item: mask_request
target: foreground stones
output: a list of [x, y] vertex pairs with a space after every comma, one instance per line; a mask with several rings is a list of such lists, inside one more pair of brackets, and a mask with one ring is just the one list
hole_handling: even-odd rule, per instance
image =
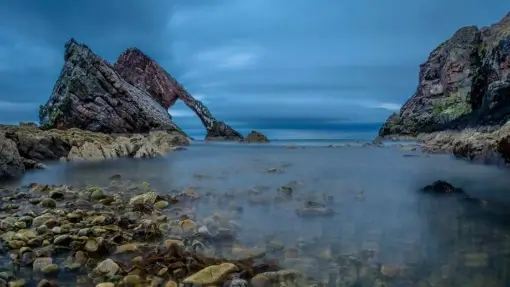
[[[93, 187], [74, 188], [70, 186], [55, 186], [34, 184], [15, 190], [1, 189], [3, 204], [0, 210], [0, 239], [14, 264], [32, 272], [34, 278], [39, 278], [39, 286], [58, 286], [57, 275], [64, 272], [76, 280], [74, 286], [177, 286], [179, 282], [202, 285], [225, 284], [232, 286], [246, 286], [252, 277], [255, 284], [265, 278], [268, 282], [262, 286], [278, 286], [282, 284], [292, 284], [298, 286], [307, 286], [296, 270], [283, 270], [270, 261], [263, 260], [256, 263], [254, 259], [265, 257], [266, 250], [245, 248], [235, 238], [235, 232], [228, 215], [216, 215], [197, 222], [194, 213], [184, 211], [186, 206], [197, 200], [196, 192], [191, 192], [189, 188], [180, 193], [161, 195], [153, 191], [145, 184], [138, 185], [130, 183], [112, 182], [109, 189]], [[216, 252], [221, 251], [220, 246], [231, 246], [230, 259], [212, 257]], [[9, 274], [9, 286], [15, 286], [23, 280]], [[271, 242], [271, 249], [281, 245]], [[167, 202], [163, 208], [157, 204], [162, 202]], [[102, 190], [102, 196], [97, 196], [98, 190]]]
[[152, 131], [147, 134], [111, 135], [75, 129], [63, 130], [42, 130], [32, 124], [22, 124], [18, 126], [0, 126], [0, 179], [10, 178], [20, 176], [25, 169], [42, 167], [37, 161], [60, 159], [64, 161], [111, 159], [121, 157], [147, 158], [160, 156], [177, 149], [181, 146], [189, 144], [188, 138], [180, 132]]
[[[243, 228], [255, 232], [250, 226], [242, 226], [235, 221], [242, 217], [242, 209], [233, 207], [234, 197], [245, 194], [255, 199], [265, 194], [279, 197], [278, 203], [292, 203], [282, 208], [293, 207], [302, 183], [292, 182], [275, 190], [267, 190], [261, 187], [233, 193], [229, 192], [205, 193], [190, 186], [182, 190], [159, 192], [146, 183], [140, 184], [121, 180], [119, 176], [106, 187], [33, 184], [13, 189], [0, 189], [2, 204], [0, 208], [0, 239], [5, 260], [10, 260], [19, 272], [0, 271], [0, 284], [12, 286], [34, 286], [38, 282], [40, 286], [97, 286], [101, 287], [154, 286], [176, 287], [186, 284], [201, 286], [269, 287], [294, 286], [457, 286], [451, 283], [454, 275], [442, 266], [430, 270], [421, 266], [419, 260], [410, 265], [387, 264], [379, 258], [378, 247], [364, 247], [359, 251], [351, 250], [348, 233], [355, 231], [349, 220], [342, 220], [342, 237], [336, 245], [317, 238], [296, 238], [295, 242], [281, 242], [273, 235], [247, 247], [241, 239]], [[459, 270], [482, 274], [494, 259], [485, 250], [473, 252], [461, 244], [457, 252], [462, 256], [456, 256], [444, 264], [453, 264]], [[317, 216], [319, 211], [326, 211], [332, 198], [323, 195], [323, 200], [304, 199], [302, 207], [295, 211], [300, 216]], [[197, 209], [202, 200], [219, 202], [222, 210], [208, 215]], [[388, 240], [387, 235], [369, 232], [361, 243], [358, 238], [353, 243], [365, 246], [377, 246], [377, 235]], [[400, 243], [403, 249], [412, 248], [406, 254], [411, 258], [424, 253], [417, 241]], [[448, 189], [451, 185], [442, 182], [432, 184]], [[443, 221], [444, 226], [450, 230], [454, 227], [449, 221]], [[480, 286], [501, 286], [496, 279], [494, 284], [480, 284]], [[450, 218], [449, 214], [442, 213], [439, 217]], [[307, 208], [311, 214], [299, 214]], [[322, 216], [331, 216], [330, 212], [323, 212]], [[492, 277], [490, 272], [482, 281]], [[254, 234], [252, 239], [258, 238], [259, 234]], [[457, 217], [457, 210], [452, 212]]]

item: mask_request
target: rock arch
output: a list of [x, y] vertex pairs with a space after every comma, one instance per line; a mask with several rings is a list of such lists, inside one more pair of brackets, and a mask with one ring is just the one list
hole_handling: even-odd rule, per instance
[[133, 85], [148, 92], [152, 98], [162, 105], [167, 110], [179, 100], [183, 101], [199, 118], [203, 124], [207, 132], [206, 139], [240, 140], [243, 138], [241, 134], [223, 122], [216, 119], [205, 105], [201, 101], [197, 100], [173, 77], [160, 66], [152, 59], [137, 48], [129, 48], [121, 54], [113, 66], [115, 70], [124, 80]]

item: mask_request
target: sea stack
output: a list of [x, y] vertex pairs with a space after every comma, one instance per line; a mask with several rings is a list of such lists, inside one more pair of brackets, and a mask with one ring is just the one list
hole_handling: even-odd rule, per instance
[[154, 130], [165, 130], [170, 131], [179, 130], [173, 122], [166, 109], [151, 97], [148, 92], [130, 84], [117, 74], [111, 65], [92, 52], [86, 45], [78, 43], [72, 38], [65, 44], [65, 62], [48, 102], [40, 107], [40, 115], [41, 127], [45, 129], [56, 128], [60, 129], [75, 128], [96, 132], [111, 133], [144, 133]]

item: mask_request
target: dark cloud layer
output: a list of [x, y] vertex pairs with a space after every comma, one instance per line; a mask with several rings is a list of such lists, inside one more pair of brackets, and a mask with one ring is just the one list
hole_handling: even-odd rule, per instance
[[[463, 25], [486, 25], [498, 21], [510, 8], [510, 4], [496, 0], [485, 1], [481, 10], [479, 0], [423, 1], [393, 0], [384, 1], [360, 0], [356, 1], [260, 0], [247, 1], [229, 0], [188, 0], [166, 1], [111, 0], [39, 1], [4, 0], [0, 2], [0, 122], [35, 121], [39, 104], [47, 100], [60, 71], [63, 60], [63, 45], [71, 37], [85, 43], [108, 61], [113, 61], [126, 47], [137, 46], [156, 60], [187, 87], [192, 93], [205, 102], [213, 113], [239, 129], [306, 130], [376, 131], [379, 124], [416, 90], [418, 66], [433, 48]], [[186, 130], [203, 134], [199, 120], [192, 117], [184, 105], [180, 103], [170, 110], [177, 122]]]

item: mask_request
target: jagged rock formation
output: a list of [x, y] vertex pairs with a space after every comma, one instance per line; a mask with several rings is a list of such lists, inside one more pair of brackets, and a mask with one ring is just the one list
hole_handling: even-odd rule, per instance
[[0, 179], [16, 177], [22, 174], [26, 169], [43, 167], [37, 162], [44, 160], [54, 160], [58, 159], [67, 161], [84, 160], [98, 160], [122, 157], [147, 158], [160, 156], [189, 144], [188, 137], [176, 131], [152, 131], [147, 134], [134, 134], [118, 135], [86, 131], [73, 128], [65, 130], [54, 129], [42, 130], [34, 124], [22, 124], [17, 126], [0, 125]]
[[480, 29], [474, 26], [460, 28], [451, 38], [440, 45], [430, 54], [427, 61], [420, 66], [419, 85], [415, 93], [403, 106], [398, 114], [391, 115], [379, 131], [379, 135], [385, 137], [392, 135], [410, 135], [415, 136], [419, 134], [445, 130], [460, 130], [472, 127], [500, 126], [510, 120], [510, 12], [499, 23]]
[[5, 179], [16, 177], [21, 175], [25, 170], [25, 168], [22, 162], [22, 159], [18, 151], [14, 142], [7, 138], [6, 138], [4, 133], [0, 132], [0, 180]]
[[179, 99], [183, 101], [200, 119], [206, 129], [207, 133], [206, 139], [217, 139], [238, 140], [242, 139], [242, 135], [223, 122], [216, 119], [202, 102], [195, 99], [185, 90], [183, 86], [152, 59], [136, 48], [130, 48], [119, 57], [113, 67], [121, 77], [131, 84], [143, 90], [145, 90], [159, 103], [166, 109], [170, 108]]
[[263, 134], [257, 131], [251, 131], [242, 141], [242, 142], [251, 143], [265, 143], [269, 142], [269, 139]]
[[46, 129], [53, 128], [65, 129], [70, 128], [78, 128], [89, 131], [111, 133], [142, 133], [154, 130], [178, 130], [167, 111], [144, 90], [136, 87], [128, 83], [117, 74], [111, 65], [96, 55], [86, 46], [71, 39], [65, 44], [65, 63], [48, 102], [40, 107], [40, 116], [41, 126]]

